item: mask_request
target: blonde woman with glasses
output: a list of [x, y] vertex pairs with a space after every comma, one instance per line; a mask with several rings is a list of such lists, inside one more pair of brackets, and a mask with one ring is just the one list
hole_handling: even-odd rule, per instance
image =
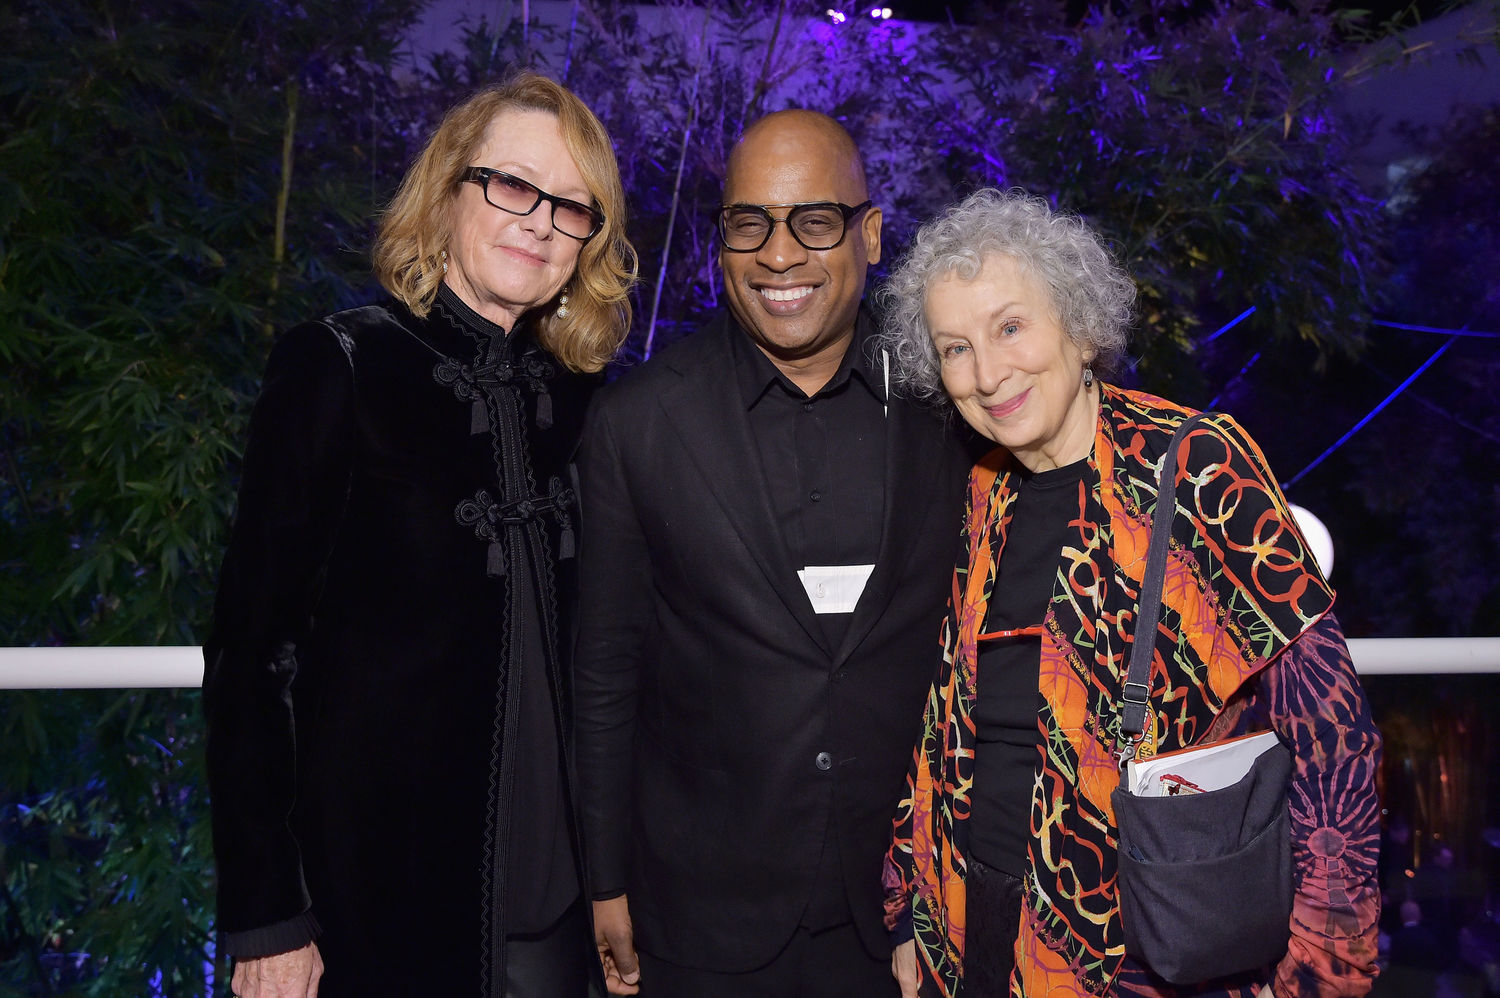
[[236, 960], [232, 989], [242, 998], [397, 995], [584, 996], [594, 958], [580, 891], [580, 862], [565, 760], [567, 701], [562, 685], [574, 593], [578, 506], [570, 463], [589, 395], [628, 331], [635, 254], [625, 236], [623, 193], [608, 134], [575, 95], [546, 78], [526, 73], [455, 106], [434, 133], [380, 223], [373, 264], [391, 300], [295, 326], [273, 348], [245, 451], [239, 506], [220, 580], [212, 634], [206, 646], [205, 704], [222, 945]]

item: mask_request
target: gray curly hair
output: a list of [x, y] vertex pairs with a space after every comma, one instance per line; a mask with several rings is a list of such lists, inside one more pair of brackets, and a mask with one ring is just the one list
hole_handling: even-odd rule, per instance
[[977, 277], [987, 256], [1008, 255], [1045, 284], [1063, 331], [1081, 348], [1094, 350], [1093, 367], [1106, 375], [1123, 359], [1137, 288], [1094, 231], [1079, 218], [1054, 211], [1046, 201], [1018, 189], [1003, 191], [988, 187], [975, 192], [921, 227], [912, 247], [874, 296], [885, 318], [878, 340], [891, 356], [893, 378], [914, 398], [947, 401], [940, 375], [940, 361], [924, 316], [925, 295], [935, 282], [953, 274], [965, 282]]

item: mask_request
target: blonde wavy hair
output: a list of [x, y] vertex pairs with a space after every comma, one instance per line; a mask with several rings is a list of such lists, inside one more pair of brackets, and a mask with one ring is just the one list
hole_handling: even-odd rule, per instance
[[463, 175], [496, 115], [514, 109], [543, 111], [557, 117], [562, 137], [606, 223], [584, 246], [568, 284], [568, 316], [558, 317], [554, 302], [531, 312], [539, 342], [569, 369], [581, 372], [600, 371], [618, 351], [628, 332], [632, 315], [629, 293], [637, 274], [637, 256], [625, 233], [625, 196], [610, 138], [602, 123], [572, 91], [541, 75], [527, 71], [480, 92], [448, 111], [405, 177], [381, 219], [372, 252], [375, 276], [386, 289], [418, 316], [427, 315], [444, 276], [443, 258], [450, 239], [450, 211]]

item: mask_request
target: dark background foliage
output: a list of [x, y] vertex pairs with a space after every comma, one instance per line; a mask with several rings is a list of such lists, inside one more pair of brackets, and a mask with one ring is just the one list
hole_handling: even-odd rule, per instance
[[[1304, 478], [1298, 474], [1442, 346], [1445, 337], [1370, 325], [1370, 317], [1443, 328], [1500, 329], [1500, 190], [1492, 164], [1500, 130], [1492, 107], [1413, 140], [1428, 160], [1394, 199], [1359, 187], [1349, 166], [1349, 131], [1332, 109], [1367, 27], [1317, 4], [1151, 2], [1094, 9], [1024, 1], [972, 12], [971, 25], [898, 28], [857, 17], [835, 29], [808, 0], [728, 0], [701, 8], [579, 0], [564, 23], [465, 24], [452, 51], [417, 62], [403, 48], [424, 1], [16, 0], [0, 9], [0, 645], [193, 644], [203, 635], [249, 409], [273, 334], [296, 320], [375, 297], [364, 258], [373, 219], [442, 108], [521, 64], [562, 78], [600, 113], [616, 141], [643, 269], [628, 362], [682, 335], [716, 306], [719, 289], [711, 224], [726, 152], [749, 119], [792, 103], [827, 110], [845, 120], [866, 151], [874, 196], [886, 208], [887, 266], [922, 219], [981, 184], [1021, 185], [1098, 225], [1138, 279], [1143, 299], [1130, 384], [1241, 416], [1300, 501], [1328, 520], [1339, 549], [1340, 612], [1351, 635], [1493, 634], [1499, 610], [1500, 490], [1492, 464], [1500, 426], [1487, 397], [1500, 371], [1495, 339], [1456, 338], [1413, 386]], [[204, 994], [211, 954], [211, 872], [196, 691], [0, 694], [0, 994]], [[1250, 318], [1219, 336], [1213, 332], [1253, 305]]]

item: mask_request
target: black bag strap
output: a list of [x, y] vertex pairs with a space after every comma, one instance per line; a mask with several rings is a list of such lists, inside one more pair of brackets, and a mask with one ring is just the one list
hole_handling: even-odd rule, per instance
[[1158, 493], [1146, 561], [1129, 666], [1121, 695], [1121, 733], [1129, 739], [1119, 758], [1121, 769], [1132, 758], [1143, 731], [1146, 712], [1149, 701], [1149, 677], [1161, 607], [1161, 598], [1172, 523], [1176, 509], [1175, 480], [1179, 446], [1190, 430], [1212, 413], [1200, 413], [1181, 421], [1163, 458], [1158, 485]]

